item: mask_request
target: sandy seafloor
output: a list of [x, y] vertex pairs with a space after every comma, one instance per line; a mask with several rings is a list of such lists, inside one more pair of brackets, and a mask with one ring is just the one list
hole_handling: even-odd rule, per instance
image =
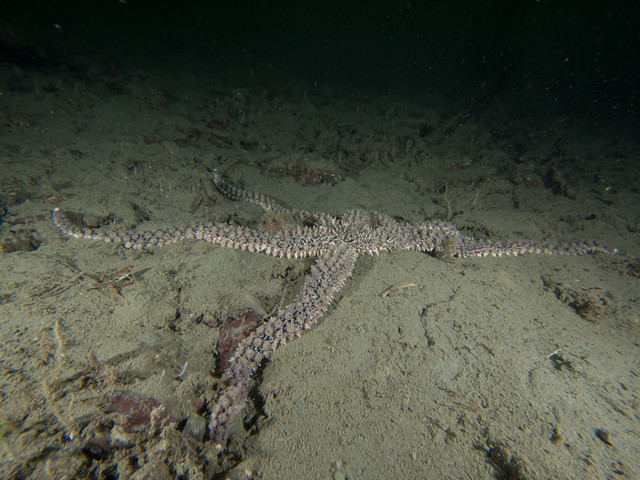
[[[234, 87], [177, 75], [170, 79], [97, 67], [83, 76], [12, 71], [13, 87], [2, 92], [0, 118], [2, 200], [7, 209], [0, 231], [4, 253], [0, 254], [1, 420], [0, 478], [159, 478], [170, 473], [185, 478], [306, 478], [570, 479], [640, 478], [640, 319], [638, 148], [617, 126], [588, 127], [572, 117], [521, 118], [497, 100], [483, 115], [468, 114], [464, 106], [436, 95], [406, 98], [284, 82], [270, 87]], [[218, 456], [204, 429], [208, 409], [217, 396], [215, 348], [221, 317], [235, 308], [251, 306], [270, 312], [291, 301], [313, 261], [280, 259], [188, 241], [142, 254], [100, 242], [65, 238], [45, 216], [55, 207], [85, 215], [85, 222], [117, 223], [116, 228], [154, 229], [212, 220], [258, 227], [268, 221], [257, 207], [224, 199], [210, 184], [209, 168], [217, 168], [235, 184], [270, 195], [286, 206], [336, 214], [363, 207], [413, 222], [448, 218], [465, 234], [491, 240], [598, 241], [620, 249], [617, 255], [547, 256], [446, 260], [408, 251], [359, 259], [354, 273], [325, 317], [302, 337], [277, 350], [258, 376], [252, 405], [243, 412], [249, 431], [236, 421], [227, 453]], [[175, 422], [144, 417], [137, 426], [114, 400], [118, 395], [165, 407]], [[344, 179], [334, 185], [271, 175], [273, 168], [302, 166], [340, 174]], [[135, 281], [117, 294], [85, 274], [117, 271], [131, 264]], [[436, 130], [420, 137], [420, 128], [431, 121]], [[383, 297], [386, 288], [405, 286]]]

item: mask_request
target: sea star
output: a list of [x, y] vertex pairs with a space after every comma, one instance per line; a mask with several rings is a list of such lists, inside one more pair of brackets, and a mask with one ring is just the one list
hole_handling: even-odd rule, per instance
[[94, 239], [118, 244], [126, 248], [141, 250], [189, 239], [203, 240], [221, 246], [287, 258], [319, 257], [294, 301], [267, 319], [240, 343], [229, 361], [225, 376], [228, 386], [211, 409], [209, 428], [211, 436], [222, 449], [226, 443], [232, 418], [245, 407], [251, 378], [261, 362], [279, 346], [296, 337], [317, 322], [327, 310], [334, 296], [342, 287], [353, 271], [357, 257], [361, 254], [377, 254], [402, 249], [461, 258], [539, 253], [573, 255], [602, 252], [610, 254], [614, 251], [594, 242], [579, 242], [557, 246], [539, 242], [483, 242], [464, 236], [450, 223], [438, 221], [415, 224], [397, 221], [383, 214], [358, 209], [349, 211], [340, 217], [283, 208], [274, 200], [264, 195], [250, 192], [229, 185], [214, 170], [212, 179], [217, 188], [230, 199], [249, 202], [276, 213], [286, 213], [309, 226], [283, 231], [262, 231], [226, 224], [212, 223], [142, 232], [117, 232], [75, 226], [70, 217], [57, 208], [53, 210], [53, 221], [64, 234], [77, 238]]

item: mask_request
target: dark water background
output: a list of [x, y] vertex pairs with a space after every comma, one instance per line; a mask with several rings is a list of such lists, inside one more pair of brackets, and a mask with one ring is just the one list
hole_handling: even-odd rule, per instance
[[427, 92], [440, 92], [471, 111], [480, 110], [497, 98], [524, 114], [575, 113], [586, 114], [595, 125], [611, 121], [632, 122], [638, 117], [640, 86], [640, 27], [638, 2], [626, 1], [464, 1], [434, 2], [404, 1], [337, 2], [155, 1], [118, 0], [64, 1], [2, 0], [0, 60], [35, 66], [41, 62], [51, 67], [82, 68], [83, 62], [102, 62], [170, 75], [180, 71], [237, 85], [276, 85], [284, 81], [308, 82], [311, 86], [336, 85], [355, 92], [400, 93], [409, 96]]

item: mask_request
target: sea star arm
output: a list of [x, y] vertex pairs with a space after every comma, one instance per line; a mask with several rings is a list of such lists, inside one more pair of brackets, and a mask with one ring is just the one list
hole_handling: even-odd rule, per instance
[[460, 234], [454, 226], [446, 222], [441, 222], [438, 221], [434, 222], [419, 224], [401, 224], [396, 228], [396, 232], [392, 237], [397, 244], [396, 247], [402, 249], [433, 253], [442, 253], [450, 250], [451, 246], [457, 243]]
[[331, 223], [334, 217], [323, 213], [314, 213], [303, 210], [289, 209], [282, 206], [274, 199], [261, 193], [248, 191], [227, 183], [216, 170], [212, 170], [213, 182], [216, 187], [223, 195], [232, 200], [246, 202], [258, 206], [264, 210], [273, 212], [277, 214], [288, 214], [297, 220], [319, 225], [327, 225]]
[[[397, 226], [389, 237], [388, 243], [395, 242], [399, 248], [441, 254], [448, 254], [455, 257], [462, 258], [494, 256], [515, 256], [524, 254], [579, 255], [601, 253], [614, 254], [617, 250], [593, 241], [582, 241], [557, 245], [552, 243], [533, 241], [479, 241], [472, 238], [463, 236], [454, 226], [446, 222], [435, 222], [416, 225], [406, 224]], [[383, 240], [383, 235], [378, 235], [379, 240]]]
[[452, 253], [455, 257], [464, 258], [474, 257], [519, 255], [530, 253], [538, 254], [561, 255], [579, 255], [601, 253], [614, 254], [617, 250], [592, 241], [583, 241], [556, 245], [544, 242], [530, 241], [500, 241], [496, 242], [486, 241], [479, 241], [469, 238], [461, 237], [460, 242]]
[[343, 245], [326, 252], [318, 261], [307, 277], [303, 287], [294, 302], [267, 320], [239, 345], [230, 361], [231, 364], [225, 375], [230, 385], [220, 397], [212, 410], [209, 427], [212, 437], [221, 448], [225, 445], [228, 437], [230, 424], [234, 416], [243, 409], [247, 399], [249, 383], [253, 374], [263, 360], [268, 357], [280, 345], [300, 335], [304, 329], [309, 329], [327, 310], [334, 296], [342, 287], [354, 269], [357, 253], [353, 248]]
[[324, 227], [306, 227], [288, 231], [260, 231], [240, 226], [213, 223], [193, 225], [180, 228], [168, 228], [141, 232], [104, 230], [100, 228], [87, 228], [76, 226], [68, 214], [57, 208], [52, 211], [53, 222], [64, 234], [77, 238], [91, 239], [118, 244], [126, 248], [137, 250], [144, 250], [190, 239], [202, 240], [225, 247], [246, 251], [259, 252], [274, 256], [288, 258], [298, 258], [317, 255], [331, 246], [331, 239]]

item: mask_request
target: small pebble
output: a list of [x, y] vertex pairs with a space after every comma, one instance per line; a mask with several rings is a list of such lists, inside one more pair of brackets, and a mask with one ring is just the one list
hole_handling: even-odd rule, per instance
[[613, 446], [610, 440], [610, 436], [609, 432], [603, 429], [597, 429], [596, 432], [596, 436], [604, 443], [609, 446]]
[[188, 419], [185, 425], [184, 432], [186, 433], [194, 439], [198, 441], [202, 441], [204, 437], [206, 430], [206, 422], [204, 418], [196, 414], [192, 414]]
[[100, 225], [100, 221], [97, 216], [88, 214], [82, 217], [82, 223], [88, 227], [91, 228], [98, 228]]

